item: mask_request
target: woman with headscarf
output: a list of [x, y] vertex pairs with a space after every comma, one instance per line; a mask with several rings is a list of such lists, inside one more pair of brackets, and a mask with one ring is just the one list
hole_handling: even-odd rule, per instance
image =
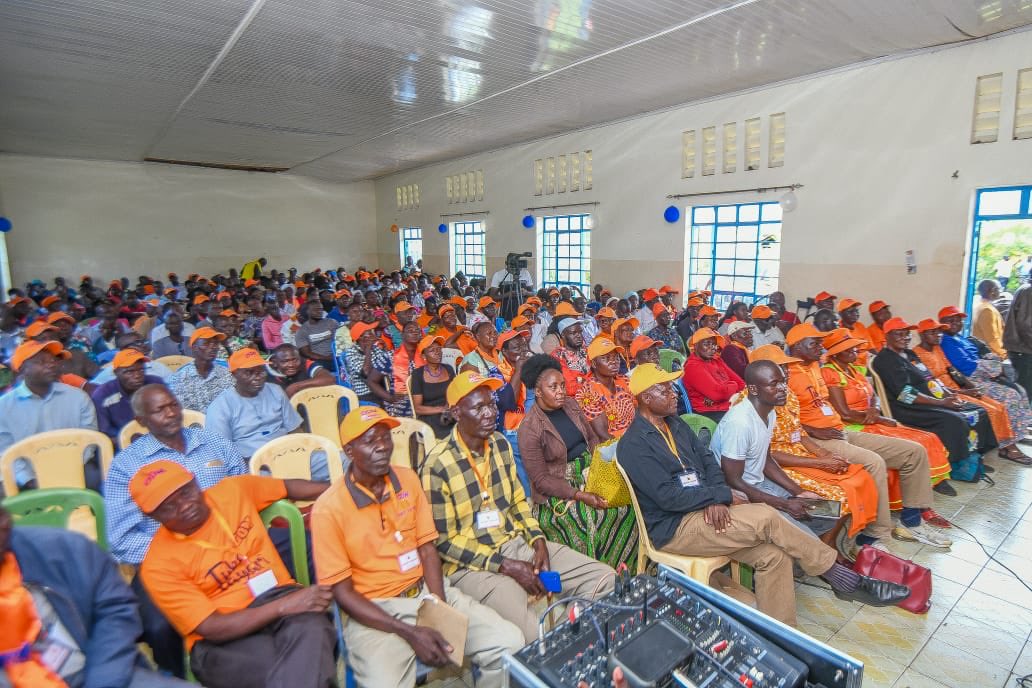
[[[869, 345], [865, 340], [852, 337], [849, 330], [839, 327], [823, 339], [827, 361], [821, 368], [823, 378], [828, 388], [831, 405], [842, 418], [847, 431], [861, 432], [910, 440], [922, 444], [928, 455], [931, 480], [934, 489], [939, 493], [952, 496], [957, 493], [949, 483], [950, 467], [946, 450], [941, 440], [933, 433], [906, 427], [883, 415], [877, 406], [874, 390], [865, 373], [865, 369], [857, 364], [858, 352]], [[890, 504], [893, 496], [890, 489]]]
[[417, 346], [417, 365], [412, 374], [409, 383], [414, 413], [416, 418], [430, 425], [438, 439], [444, 439], [450, 432], [455, 421], [446, 400], [446, 389], [455, 375], [450, 366], [442, 363], [444, 338], [439, 335], [426, 335]]
[[518, 446], [531, 486], [530, 498], [533, 503], [533, 512], [547, 538], [615, 567], [624, 562], [633, 572], [637, 563], [638, 533], [634, 514], [629, 506], [611, 507], [598, 495], [585, 491], [586, 475], [594, 450], [603, 440], [575, 400], [567, 394], [564, 371], [555, 359], [546, 355], [534, 355], [524, 366], [524, 381], [534, 389], [535, 400], [518, 430]]
[[634, 398], [628, 390], [628, 378], [620, 373], [620, 362], [623, 355], [622, 348], [617, 346], [609, 339], [598, 338], [586, 349], [591, 370], [591, 374], [576, 394], [576, 400], [582, 408], [586, 417], [594, 426], [601, 436], [619, 438], [630, 425], [635, 415], [635, 407]]
[[566, 383], [566, 392], [572, 396], [576, 395], [589, 373], [586, 349], [584, 345], [582, 327], [576, 318], [566, 317], [558, 320], [557, 327], [562, 345], [553, 350], [550, 355], [560, 363]]
[[718, 355], [721, 348], [726, 346], [726, 340], [712, 329], [704, 328], [697, 331], [690, 340], [691, 354], [685, 362], [682, 380], [694, 412], [718, 423], [730, 407], [730, 401], [736, 394], [744, 389], [744, 382]]

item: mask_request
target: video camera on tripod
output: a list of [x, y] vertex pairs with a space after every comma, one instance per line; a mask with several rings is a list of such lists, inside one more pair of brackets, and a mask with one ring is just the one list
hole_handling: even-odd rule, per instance
[[523, 270], [527, 270], [529, 265], [528, 259], [534, 255], [530, 252], [508, 252], [505, 261], [505, 267], [506, 275], [498, 286], [501, 297], [501, 316], [507, 319], [513, 318], [519, 305], [523, 303], [525, 296], [524, 291], [529, 287], [521, 282], [520, 277]]
[[506, 257], [505, 266], [506, 271], [514, 275], [514, 280], [518, 282], [519, 274], [522, 269], [527, 269], [529, 264], [527, 258], [531, 258], [533, 254], [529, 252], [518, 253], [514, 252], [509, 252]]

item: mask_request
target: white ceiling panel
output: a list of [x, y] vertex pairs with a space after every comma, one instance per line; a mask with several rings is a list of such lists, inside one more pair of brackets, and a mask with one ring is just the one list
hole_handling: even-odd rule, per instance
[[1032, 0], [461, 0], [140, 0], [5, 0], [0, 3], [0, 36], [6, 47], [0, 66], [0, 150], [30, 154], [136, 160], [146, 157], [223, 164], [289, 168], [297, 173], [341, 181], [368, 178], [436, 161], [909, 50], [984, 36], [1032, 23]]

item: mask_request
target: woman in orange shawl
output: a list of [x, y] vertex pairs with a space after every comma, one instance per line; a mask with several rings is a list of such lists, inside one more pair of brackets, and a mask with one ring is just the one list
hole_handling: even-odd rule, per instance
[[457, 348], [462, 351], [463, 356], [467, 355], [477, 348], [477, 342], [468, 329], [458, 323], [455, 307], [450, 304], [444, 304], [437, 311], [438, 324], [429, 329], [428, 334], [444, 336], [445, 340], [444, 348]]
[[[941, 440], [932, 433], [900, 425], [895, 421], [882, 415], [874, 401], [875, 397], [873, 388], [860, 367], [854, 364], [860, 346], [869, 346], [866, 341], [853, 338], [848, 330], [839, 327], [824, 338], [824, 345], [827, 351], [827, 361], [821, 370], [829, 391], [831, 405], [843, 419], [848, 430], [910, 440], [921, 444], [928, 454], [930, 475], [934, 490], [945, 495], [956, 495], [955, 491], [949, 483], [950, 467], [947, 451]], [[898, 484], [898, 472], [889, 470], [889, 492], [891, 509], [902, 508], [902, 499]], [[927, 514], [928, 518], [934, 518], [933, 514]]]
[[[934, 381], [950, 392], [957, 394], [966, 401], [985, 408], [998, 442], [998, 452], [1001, 457], [1025, 465], [1032, 465], [1032, 460], [1016, 446], [1019, 438], [1015, 436], [1013, 420], [1004, 404], [982, 393], [960, 373], [953, 368], [940, 346], [942, 332], [950, 327], [932, 319], [925, 319], [918, 324], [920, 343], [911, 349], [927, 369], [929, 375], [935, 380], [929, 381], [930, 389], [935, 393]], [[954, 378], [954, 374], [966, 385], [961, 386]], [[1027, 418], [1023, 418], [1024, 424], [1021, 428], [1027, 427]]]
[[622, 347], [616, 346], [611, 339], [597, 337], [586, 350], [591, 372], [576, 394], [575, 398], [581, 406], [587, 419], [601, 436], [619, 438], [631, 424], [635, 415], [635, 400], [628, 388], [628, 378], [620, 373], [620, 363], [624, 353]]

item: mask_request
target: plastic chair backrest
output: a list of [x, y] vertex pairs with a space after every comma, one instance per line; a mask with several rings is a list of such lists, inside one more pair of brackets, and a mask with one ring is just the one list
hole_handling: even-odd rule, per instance
[[461, 363], [463, 358], [463, 354], [461, 350], [456, 348], [444, 348], [442, 351], [442, 364], [451, 366], [452, 370], [457, 372]]
[[9, 497], [19, 492], [15, 477], [15, 462], [19, 459], [24, 459], [32, 466], [39, 488], [71, 487], [85, 489], [84, 454], [90, 447], [97, 447], [100, 465], [110, 465], [113, 455], [113, 445], [107, 436], [97, 431], [77, 428], [48, 431], [36, 434], [12, 444], [0, 458], [0, 473], [3, 477], [4, 488]]
[[169, 355], [154, 359], [168, 368], [174, 373], [187, 364], [193, 362], [193, 357], [182, 355]]
[[[708, 447], [717, 428], [717, 424], [711, 419], [698, 414], [684, 414], [679, 417], [686, 422], [704, 445]], [[705, 431], [708, 436], [702, 433]]]
[[674, 369], [672, 365], [675, 360], [679, 365], [679, 369], [683, 369], [683, 365], [686, 359], [685, 355], [673, 349], [664, 349], [659, 350], [660, 361], [659, 364], [662, 369], [668, 372], [672, 372]]
[[[416, 470], [421, 466], [426, 456], [437, 442], [436, 436], [429, 425], [421, 421], [410, 418], [395, 418], [400, 422], [399, 426], [391, 430], [394, 447], [391, 457], [392, 465], [404, 466]], [[415, 433], [419, 447], [414, 458], [411, 452], [411, 438]]]
[[652, 555], [654, 551], [634, 488], [623, 467], [620, 465], [618, 460], [614, 456], [614, 462], [617, 466], [621, 476], [627, 485], [631, 498], [631, 503], [639, 533], [639, 542], [638, 573], [644, 572], [646, 563]]
[[293, 433], [271, 440], [257, 450], [251, 458], [249, 464], [252, 475], [264, 475], [266, 471], [274, 477], [284, 479], [311, 479], [311, 456], [316, 451], [322, 451], [326, 453], [331, 483], [343, 478], [343, 468], [340, 458], [340, 447], [322, 436], [308, 433]]
[[[56, 527], [80, 532], [96, 542], [103, 549], [107, 549], [106, 513], [102, 496], [92, 490], [69, 488], [44, 488], [24, 492], [7, 498], [2, 503], [4, 508], [11, 514], [16, 526], [35, 526]], [[91, 514], [83, 511], [84, 506]]]
[[[119, 432], [119, 448], [124, 449], [141, 436], [145, 435], [150, 432], [135, 419], [125, 425]], [[183, 427], [196, 427], [203, 428], [205, 425], [205, 414], [198, 411], [187, 409], [183, 409]], [[108, 466], [102, 466], [103, 474], [106, 475]]]
[[305, 532], [303, 516], [298, 508], [288, 500], [280, 500], [270, 505], [259, 513], [267, 529], [271, 522], [278, 518], [284, 519], [288, 525], [291, 555], [293, 560], [296, 582], [303, 586], [309, 586], [311, 582], [305, 539]]
[[878, 374], [874, 370], [871, 365], [867, 369], [872, 379], [875, 391], [879, 399], [880, 405], [881, 415], [887, 418], [892, 418], [891, 408], [888, 395], [883, 382]]
[[308, 432], [324, 437], [332, 441], [340, 448], [340, 436], [339, 426], [341, 418], [339, 410], [339, 402], [342, 397], [347, 400], [349, 410], [357, 408], [360, 403], [355, 392], [341, 385], [325, 385], [300, 391], [291, 397], [290, 402], [306, 420]]

